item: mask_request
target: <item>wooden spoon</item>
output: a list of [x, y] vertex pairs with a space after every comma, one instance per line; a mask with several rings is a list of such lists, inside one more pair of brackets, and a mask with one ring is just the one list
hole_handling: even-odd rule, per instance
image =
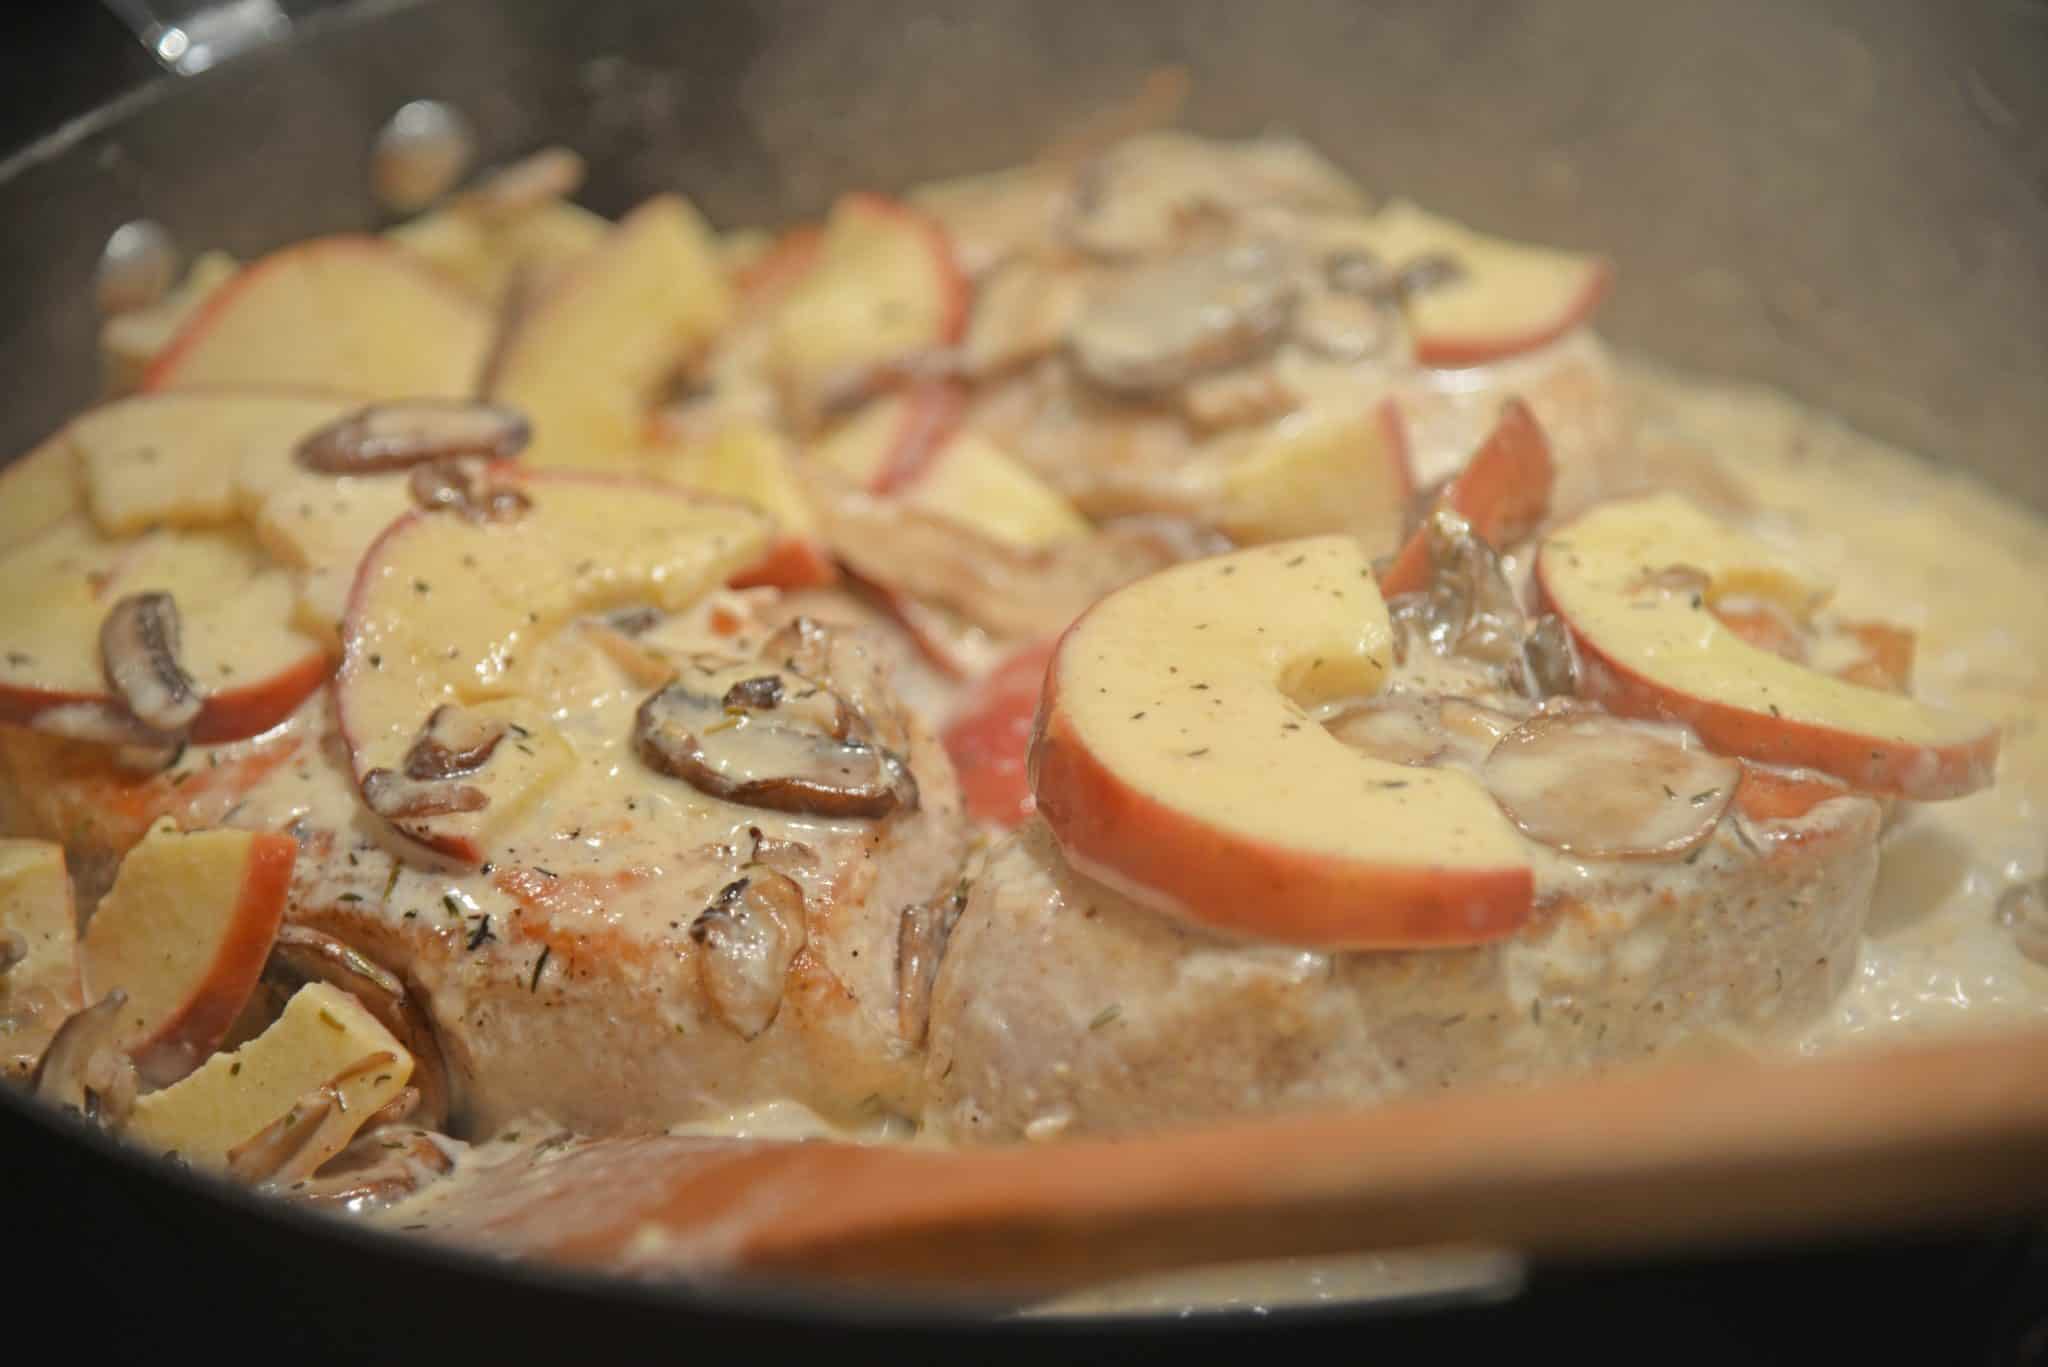
[[969, 1151], [650, 1136], [481, 1149], [475, 1175], [400, 1212], [400, 1222], [516, 1255], [613, 1268], [850, 1281], [875, 1287], [1035, 1295], [1145, 1272], [1220, 1262], [1450, 1244], [1501, 1245], [1540, 1254], [1629, 1254], [1682, 1245], [1924, 1225], [1970, 1215], [2048, 1209], [2048, 1030], [1801, 1062], [1716, 1061], [1638, 1070], [1540, 1088], [1479, 1092], [1126, 1140], [1090, 1140]]

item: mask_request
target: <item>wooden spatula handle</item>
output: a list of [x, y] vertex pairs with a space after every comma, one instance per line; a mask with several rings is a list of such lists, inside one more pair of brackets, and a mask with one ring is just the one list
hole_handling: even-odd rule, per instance
[[1803, 1062], [1683, 1064], [1524, 1090], [1473, 1093], [1121, 1141], [1090, 1140], [963, 1152], [845, 1145], [703, 1141], [657, 1136], [592, 1144], [476, 1200], [446, 1228], [515, 1252], [601, 1265], [841, 1279], [883, 1285], [1013, 1294], [1070, 1288], [1130, 1274], [1225, 1261], [1473, 1242], [1547, 1253], [1626, 1253], [1718, 1241], [1915, 1225], [1987, 1212], [2048, 1209], [2048, 1031]]

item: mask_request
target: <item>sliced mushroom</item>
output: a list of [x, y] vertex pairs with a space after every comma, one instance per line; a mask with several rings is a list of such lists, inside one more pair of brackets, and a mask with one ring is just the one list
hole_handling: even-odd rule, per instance
[[803, 842], [791, 839], [765, 836], [759, 827], [749, 827], [748, 833], [752, 842], [751, 863], [760, 864], [785, 874], [813, 870], [819, 865], [820, 855], [815, 848]]
[[1996, 909], [1996, 921], [2011, 932], [2016, 946], [2025, 958], [2048, 968], [2048, 877], [2010, 886], [1999, 898]]
[[1394, 272], [1393, 289], [1395, 294], [1404, 299], [1454, 283], [1465, 276], [1464, 266], [1457, 260], [1445, 254], [1434, 253], [1414, 258], [1404, 263]]
[[740, 680], [729, 687], [721, 700], [726, 710], [774, 710], [784, 697], [783, 679], [779, 674], [769, 673]]
[[280, 1188], [311, 1178], [320, 1167], [344, 1149], [362, 1126], [358, 1117], [349, 1113], [343, 1090], [347, 1082], [371, 1069], [388, 1068], [395, 1060], [393, 1053], [381, 1052], [370, 1056], [301, 1097], [284, 1115], [226, 1154], [228, 1175], [244, 1182]]
[[417, 1090], [419, 1120], [431, 1128], [443, 1127], [454, 1108], [453, 1081], [433, 1023], [418, 995], [410, 990], [399, 976], [333, 935], [302, 926], [288, 925], [280, 929], [264, 972], [267, 980], [291, 992], [308, 982], [323, 982], [350, 994], [404, 1046], [415, 1060], [408, 1090]]
[[744, 682], [765, 693], [755, 672], [750, 680], [682, 678], [651, 694], [637, 711], [633, 735], [636, 752], [651, 769], [684, 780], [710, 796], [748, 806], [827, 817], [874, 818], [917, 807], [917, 788], [904, 762], [875, 743], [858, 713], [821, 685], [792, 674], [782, 685], [793, 703], [812, 703], [808, 710], [780, 705], [758, 710], [733, 699], [733, 687]]
[[511, 732], [511, 723], [502, 718], [482, 717], [455, 704], [441, 704], [430, 714], [422, 732], [407, 752], [403, 761], [405, 778], [420, 781], [443, 780], [474, 773], [487, 763], [503, 739]]
[[72, 1015], [56, 1030], [38, 1061], [30, 1079], [32, 1094], [52, 1104], [79, 1112], [88, 1121], [116, 1133], [125, 1126], [139, 1088], [136, 1069], [122, 1045], [122, 1013], [127, 1000], [126, 993], [116, 988], [96, 1003]]
[[1733, 798], [1742, 773], [1739, 761], [1707, 752], [1687, 728], [1616, 718], [1600, 713], [1563, 713], [1532, 718], [1498, 743], [1481, 768], [1482, 781], [1508, 816], [1527, 836], [1564, 852], [1594, 858], [1672, 859], [1685, 855], [1708, 840]]
[[965, 906], [966, 892], [964, 885], [939, 898], [904, 908], [899, 923], [896, 964], [897, 982], [897, 1024], [900, 1037], [911, 1046], [921, 1046], [928, 1032], [933, 990], [937, 973], [951, 934]]
[[1322, 262], [1322, 282], [1330, 292], [1374, 302], [1390, 301], [1397, 292], [1397, 277], [1380, 256], [1365, 248], [1347, 248], [1329, 254]]
[[203, 703], [198, 687], [180, 663], [180, 619], [174, 599], [166, 592], [147, 592], [125, 596], [116, 602], [102, 622], [99, 640], [103, 673], [109, 685], [144, 726], [171, 737], [183, 733], [196, 720]]
[[9, 928], [0, 927], [0, 977], [4, 977], [7, 972], [26, 958], [28, 950], [27, 941], [19, 932]]
[[522, 491], [505, 485], [479, 485], [475, 471], [463, 459], [434, 459], [414, 467], [408, 481], [408, 489], [416, 505], [427, 511], [449, 511], [475, 522], [507, 522], [522, 516], [531, 506], [531, 498]]
[[1353, 364], [1388, 355], [1401, 337], [1398, 318], [1388, 303], [1374, 298], [1323, 290], [1307, 290], [1298, 303], [1292, 319], [1291, 338], [1315, 356], [1330, 361]]
[[413, 779], [387, 768], [375, 768], [364, 775], [361, 788], [366, 803], [372, 811], [388, 820], [400, 820], [482, 810], [489, 805], [488, 796], [475, 786], [446, 780], [424, 781]]
[[1189, 253], [1142, 266], [1095, 295], [1069, 332], [1069, 349], [1079, 371], [1095, 384], [1119, 394], [1161, 394], [1205, 373], [1238, 366], [1265, 354], [1283, 334], [1300, 289], [1292, 254], [1273, 242], [1247, 242]]
[[1439, 705], [1431, 699], [1401, 695], [1391, 695], [1348, 707], [1324, 722], [1326, 729], [1346, 745], [1383, 760], [1413, 766], [1427, 766], [1442, 758], [1452, 741], [1441, 720]]
[[1192, 380], [1178, 390], [1179, 411], [1192, 426], [1206, 432], [1269, 422], [1297, 409], [1301, 398], [1280, 378], [1272, 364], [1268, 363], [1204, 375]]
[[138, 777], [151, 777], [164, 772], [176, 765], [188, 749], [188, 742], [183, 738], [163, 744], [121, 745], [116, 748], [112, 757], [114, 767], [122, 773]]
[[1480, 746], [1487, 752], [1519, 724], [1520, 719], [1506, 712], [1465, 699], [1453, 697], [1443, 699], [1439, 705], [1439, 717], [1446, 729], [1453, 735]]
[[475, 400], [418, 398], [373, 404], [357, 410], [309, 434], [296, 448], [295, 457], [303, 467], [322, 473], [342, 475], [378, 473], [412, 468], [427, 462], [467, 457], [501, 460], [515, 456], [530, 441], [530, 425], [521, 414], [502, 406]]
[[405, 1198], [452, 1169], [454, 1162], [443, 1139], [428, 1129], [411, 1126], [368, 1126], [320, 1170], [320, 1175], [288, 1188], [289, 1197], [317, 1206], [344, 1210], [361, 1215]]
[[689, 937], [701, 948], [696, 956], [699, 984], [716, 1015], [742, 1039], [752, 1040], [765, 1031], [777, 1015], [790, 962], [806, 943], [807, 932], [803, 892], [791, 878], [764, 867], [750, 867], [746, 875], [727, 885], [690, 926]]

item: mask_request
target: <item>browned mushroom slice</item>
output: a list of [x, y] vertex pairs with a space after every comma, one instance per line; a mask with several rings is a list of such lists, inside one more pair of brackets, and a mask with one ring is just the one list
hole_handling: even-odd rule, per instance
[[[348, 1115], [339, 1088], [331, 1081], [305, 1095], [269, 1126], [226, 1152], [227, 1175], [245, 1183], [284, 1186], [310, 1178], [324, 1162], [345, 1147], [356, 1127], [355, 1118]], [[368, 1063], [387, 1067], [394, 1059], [387, 1053], [372, 1056]]]
[[489, 805], [488, 796], [475, 786], [443, 780], [429, 781], [415, 780], [390, 769], [376, 768], [364, 775], [361, 786], [366, 805], [379, 816], [393, 821], [463, 812], [480, 811]]
[[411, 1195], [436, 1178], [450, 1172], [454, 1161], [441, 1138], [427, 1129], [412, 1126], [374, 1127], [372, 1123], [321, 1169], [319, 1175], [291, 1186], [286, 1193], [293, 1199], [354, 1214], [364, 1214]]
[[29, 1081], [33, 1094], [49, 1103], [81, 1113], [88, 1121], [116, 1133], [125, 1125], [138, 1091], [137, 1071], [121, 1044], [123, 1025], [121, 1014], [128, 997], [116, 988], [95, 1004], [73, 1014], [55, 1032], [38, 1061]]
[[1444, 698], [1439, 705], [1439, 716], [1444, 726], [1452, 735], [1481, 747], [1482, 753], [1490, 753], [1492, 747], [1519, 725], [1521, 718], [1464, 698]]
[[1311, 290], [1296, 305], [1290, 336], [1309, 352], [1325, 360], [1354, 364], [1389, 354], [1401, 337], [1398, 316], [1387, 300], [1325, 290]]
[[1346, 745], [1380, 759], [1412, 766], [1428, 765], [1440, 759], [1450, 747], [1452, 741], [1440, 717], [1439, 705], [1432, 700], [1413, 696], [1391, 695], [1345, 708], [1324, 722], [1326, 729]]
[[1738, 761], [1709, 752], [1683, 727], [1615, 718], [1604, 714], [1564, 713], [1533, 718], [1500, 741], [1482, 766], [1481, 779], [1511, 820], [1529, 837], [1565, 852], [1595, 858], [1677, 858], [1708, 840], [1734, 795], [1742, 771]]
[[1069, 332], [1069, 348], [1078, 370], [1095, 384], [1121, 394], [1156, 394], [1168, 391], [1202, 374], [1243, 364], [1269, 351], [1285, 330], [1298, 293], [1298, 275], [1291, 253], [1274, 243], [1247, 242], [1183, 254], [1137, 268], [1092, 299]]
[[417, 1091], [418, 1120], [432, 1128], [444, 1126], [454, 1107], [451, 1076], [431, 1020], [418, 996], [394, 973], [333, 935], [302, 926], [288, 925], [280, 929], [265, 971], [266, 978], [290, 992], [308, 982], [323, 982], [350, 994], [409, 1051], [414, 1061], [408, 1091]]
[[416, 505], [426, 511], [448, 511], [476, 522], [503, 522], [516, 519], [531, 508], [531, 498], [521, 490], [507, 486], [481, 484], [470, 464], [458, 459], [437, 459], [415, 466], [408, 480], [408, 490]]
[[511, 733], [511, 723], [502, 718], [482, 717], [453, 703], [436, 706], [422, 731], [404, 757], [405, 778], [422, 781], [443, 780], [473, 773], [487, 762], [505, 736]]
[[1394, 273], [1392, 284], [1395, 294], [1404, 299], [1452, 284], [1463, 278], [1466, 273], [1464, 266], [1455, 258], [1443, 253], [1430, 253], [1404, 262]]
[[357, 410], [313, 432], [299, 443], [295, 454], [299, 463], [310, 470], [332, 474], [366, 474], [408, 469], [426, 462], [462, 457], [507, 459], [519, 454], [530, 438], [530, 425], [521, 414], [502, 406], [473, 400], [420, 398], [374, 404]]
[[107, 683], [146, 727], [174, 736], [190, 728], [204, 704], [196, 684], [180, 663], [180, 618], [172, 596], [162, 591], [129, 595], [117, 601], [101, 623], [100, 636], [102, 667]]
[[807, 931], [803, 892], [789, 877], [763, 867], [750, 867], [744, 876], [727, 885], [690, 926], [689, 935], [700, 948], [696, 956], [699, 984], [715, 1014], [741, 1038], [751, 1040], [765, 1031], [777, 1015], [790, 962], [806, 943]]
[[[685, 677], [653, 693], [637, 711], [633, 735], [636, 751], [650, 768], [685, 781], [710, 796], [748, 806], [827, 817], [876, 818], [917, 806], [917, 789], [904, 763], [869, 740], [850, 709], [839, 703], [835, 719], [782, 708], [755, 710], [727, 706], [726, 695], [735, 679], [720, 692], [702, 691], [699, 681]], [[790, 693], [809, 692], [809, 702], [835, 698], [819, 685], [797, 679]]]
[[896, 966], [898, 985], [897, 1021], [899, 1034], [908, 1045], [922, 1045], [928, 1030], [933, 989], [937, 973], [952, 931], [965, 907], [964, 885], [939, 898], [905, 908], [899, 923]]

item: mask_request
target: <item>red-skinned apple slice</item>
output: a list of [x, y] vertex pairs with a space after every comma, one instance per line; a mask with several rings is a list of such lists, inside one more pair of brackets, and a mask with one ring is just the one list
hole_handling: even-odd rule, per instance
[[734, 301], [709, 229], [688, 201], [669, 194], [648, 200], [626, 216], [601, 245], [560, 276], [518, 321], [495, 364], [491, 396], [528, 416], [534, 428], [525, 462], [538, 467], [601, 469], [628, 466], [644, 439], [648, 410], [658, 388], [730, 319]]
[[189, 1164], [217, 1170], [228, 1166], [239, 1148], [308, 1100], [333, 1108], [308, 1141], [317, 1151], [292, 1155], [305, 1172], [340, 1149], [356, 1131], [399, 1095], [413, 1077], [416, 1059], [353, 995], [318, 981], [299, 988], [270, 1027], [232, 1052], [216, 1055], [176, 1084], [139, 1098], [125, 1136], [157, 1152], [175, 1152]]
[[736, 575], [730, 583], [737, 588], [768, 586], [790, 589], [827, 586], [837, 580], [837, 568], [821, 538], [818, 515], [804, 489], [786, 440], [763, 422], [739, 417], [719, 429], [707, 441], [680, 450], [656, 452], [653, 472], [685, 487], [741, 500], [774, 517], [779, 531], [775, 541], [761, 561]]
[[41, 532], [80, 509], [82, 496], [75, 455], [65, 432], [61, 430], [0, 470], [0, 551], [8, 550]]
[[1059, 640], [1030, 758], [1037, 808], [1074, 867], [1162, 913], [1226, 934], [1330, 948], [1366, 949], [1479, 943], [1509, 935], [1532, 914], [1533, 878], [1524, 843], [1482, 787], [1464, 772], [1404, 766], [1354, 751], [1308, 718], [1320, 702], [1377, 693], [1392, 669], [1390, 625], [1362, 548], [1349, 537], [1321, 537], [1246, 550], [1166, 569], [1102, 599]]
[[100, 648], [100, 625], [115, 602], [130, 595], [167, 592], [178, 609], [182, 631], [180, 662], [198, 686], [203, 702], [187, 736], [200, 743], [218, 743], [257, 735], [285, 718], [326, 679], [331, 665], [324, 648], [292, 627], [295, 594], [289, 576], [270, 567], [244, 535], [228, 530], [154, 532], [129, 543], [100, 539], [83, 520], [72, 518], [0, 557], [0, 573], [14, 591], [0, 605], [0, 720], [87, 736], [69, 721], [96, 712], [126, 713], [107, 686]]
[[12, 938], [7, 950], [13, 960], [0, 974], [0, 1019], [13, 1024], [0, 1032], [0, 1077], [33, 1063], [31, 1048], [40, 1046], [63, 1020], [82, 1005], [74, 898], [63, 847], [54, 841], [0, 837], [0, 939]]
[[[576, 617], [643, 602], [673, 612], [762, 559], [775, 537], [772, 521], [752, 508], [652, 480], [495, 468], [490, 479], [513, 484], [532, 501], [523, 517], [480, 523], [447, 511], [410, 513], [393, 524], [364, 556], [343, 626], [344, 657], [335, 688], [341, 729], [365, 800], [406, 836], [460, 861], [480, 862], [494, 832], [549, 785], [568, 761], [566, 746], [546, 720], [541, 700], [529, 697], [520, 662]], [[525, 730], [496, 742], [487, 760], [439, 781], [415, 764], [414, 753], [432, 714], [446, 704], [475, 715], [469, 720]], [[485, 803], [465, 809], [435, 801], [461, 788], [481, 795]], [[378, 770], [407, 779], [406, 784], [370, 778]]]
[[965, 527], [990, 540], [1028, 552], [1087, 535], [1093, 528], [1071, 502], [1021, 463], [979, 433], [958, 430], [912, 477], [897, 487], [897, 494], [906, 504]]
[[[1497, 549], [1504, 549], [1532, 533], [1547, 514], [1555, 474], [1546, 436], [1526, 403], [1517, 398], [1506, 401], [1494, 429], [1442, 494], [1443, 502], [1467, 521], [1476, 536]], [[1426, 533], [1419, 529], [1409, 537], [1379, 580], [1382, 594], [1389, 598], [1425, 589], [1431, 569]]]
[[238, 482], [251, 466], [288, 467], [297, 441], [354, 408], [353, 400], [284, 392], [240, 391], [180, 391], [132, 396], [92, 409], [75, 419], [65, 430], [75, 453], [89, 511], [100, 530], [110, 536], [130, 536], [157, 526], [217, 526], [235, 522], [244, 508]]
[[1028, 761], [1033, 723], [1040, 701], [1055, 642], [1045, 641], [1018, 649], [976, 686], [967, 704], [942, 732], [942, 742], [957, 771], [966, 808], [975, 820], [1001, 827], [1013, 827], [1029, 817], [1034, 808], [1028, 774]]
[[811, 447], [812, 458], [839, 472], [860, 487], [872, 493], [891, 493], [915, 481], [957, 431], [966, 406], [965, 392], [956, 384], [936, 380], [879, 396], [821, 436]]
[[[1762, 543], [1711, 518], [1677, 495], [1662, 494], [1602, 505], [1550, 535], [1537, 553], [1536, 582], [1543, 604], [1562, 618], [1573, 633], [1584, 663], [1582, 690], [1620, 715], [1685, 721], [1715, 750], [1774, 765], [1814, 769], [1874, 794], [1929, 800], [1965, 795], [1992, 782], [2000, 743], [1999, 727], [1889, 692], [1861, 687], [1801, 665], [1747, 642], [1715, 616], [1715, 599], [1731, 595], [1762, 597], [1780, 604], [1803, 622], [1826, 597], [1828, 586]], [[1706, 576], [1706, 590], [1687, 586]]]
[[845, 396], [870, 387], [891, 368], [960, 339], [967, 318], [970, 289], [938, 224], [907, 206], [873, 193], [844, 195], [829, 216], [811, 268], [790, 286], [775, 313], [769, 347], [770, 365], [797, 412], [812, 418]]
[[280, 925], [298, 847], [289, 835], [222, 828], [183, 834], [165, 821], [124, 856], [113, 885], [96, 908], [82, 943], [82, 964], [86, 993], [94, 1000], [117, 988], [128, 993], [123, 1041], [146, 1079], [162, 1087], [189, 1072], [218, 1044], [255, 987]]
[[1406, 203], [1394, 203], [1363, 225], [1362, 239], [1394, 269], [1434, 257], [1455, 264], [1456, 275], [1404, 294], [1404, 307], [1419, 364], [1454, 368], [1474, 365], [1537, 348], [1568, 333], [1588, 319], [1604, 297], [1611, 280], [1611, 268], [1602, 258], [1523, 244], [1483, 235]]
[[1414, 486], [1408, 460], [1405, 427], [1396, 405], [1386, 400], [1367, 410], [1286, 421], [1226, 447], [1210, 523], [1240, 543], [1262, 543], [1341, 531], [1358, 539], [1373, 553], [1382, 555], [1396, 546]]
[[475, 389], [494, 326], [487, 310], [391, 245], [372, 238], [341, 236], [314, 239], [280, 250], [240, 272], [210, 298], [144, 375], [144, 390], [220, 386], [313, 388], [372, 398], [469, 395]]

